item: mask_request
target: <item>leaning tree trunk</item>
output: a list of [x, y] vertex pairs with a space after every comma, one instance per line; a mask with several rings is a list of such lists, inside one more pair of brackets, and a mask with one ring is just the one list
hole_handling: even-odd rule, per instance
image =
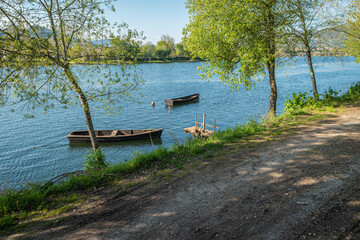
[[96, 137], [90, 112], [90, 110], [87, 99], [84, 93], [78, 84], [73, 74], [69, 68], [70, 67], [63, 67], [63, 69], [66, 75], [74, 89], [78, 95], [84, 112], [87, 127], [89, 132], [90, 138], [91, 143], [94, 150], [94, 151], [98, 149], [99, 145]]
[[311, 77], [313, 91], [313, 95], [314, 99], [318, 99], [318, 94], [316, 81], [315, 77], [315, 73], [313, 68], [312, 59], [312, 55], [311, 50], [309, 46], [306, 46], [306, 54], [309, 68]]

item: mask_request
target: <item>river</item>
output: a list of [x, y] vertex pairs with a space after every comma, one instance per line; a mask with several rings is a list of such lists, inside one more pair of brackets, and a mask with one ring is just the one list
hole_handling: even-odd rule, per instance
[[[216, 118], [216, 125], [222, 129], [246, 122], [251, 117], [258, 119], [267, 113], [269, 98], [269, 85], [266, 79], [257, 83], [254, 89], [248, 90], [241, 86], [239, 91], [233, 91], [228, 87], [223, 85], [220, 80], [214, 77], [209, 81], [202, 81], [198, 75], [197, 67], [202, 64], [198, 62], [190, 63], [142, 64], [145, 82], [141, 90], [143, 96], [140, 103], [126, 103], [120, 113], [115, 116], [105, 116], [93, 111], [93, 120], [95, 129], [164, 128], [162, 138], [154, 142], [154, 147], [162, 145], [169, 147], [176, 142], [180, 143], [190, 136], [182, 129], [194, 125], [195, 113], [199, 116], [206, 112], [207, 123], [212, 124]], [[24, 186], [30, 182], [41, 182], [63, 173], [83, 168], [84, 155], [90, 148], [90, 144], [69, 144], [66, 135], [75, 130], [86, 129], [83, 113], [80, 106], [72, 106], [66, 110], [60, 107], [51, 110], [44, 116], [40, 110], [35, 110], [36, 118], [25, 119], [21, 111], [11, 113], [7, 107], [3, 108], [0, 114], [0, 128], [2, 135], [0, 143], [0, 188], [10, 187], [17, 188]], [[315, 68], [319, 93], [323, 93], [330, 87], [335, 90], [347, 90], [352, 83], [359, 81], [360, 69], [352, 57], [345, 57], [340, 63], [336, 58], [326, 57], [318, 57], [314, 59], [317, 64]], [[302, 58], [297, 61], [278, 68], [276, 73], [278, 88], [278, 100], [277, 104], [278, 114], [283, 111], [285, 101], [294, 92], [311, 91], [311, 82], [307, 64]], [[140, 151], [152, 151], [153, 145], [148, 141], [133, 142], [110, 144], [100, 144], [109, 163], [118, 163], [126, 159], [130, 159], [133, 154]], [[200, 101], [195, 103], [172, 108], [166, 108], [164, 99], [188, 95], [200, 92]], [[152, 101], [156, 103], [155, 107], [151, 106]]]

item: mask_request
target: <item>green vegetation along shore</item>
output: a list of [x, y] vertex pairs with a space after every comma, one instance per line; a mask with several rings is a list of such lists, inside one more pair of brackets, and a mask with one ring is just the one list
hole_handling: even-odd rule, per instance
[[[336, 91], [330, 90], [325, 93], [319, 101], [315, 101], [308, 93], [293, 94], [293, 98], [288, 100], [285, 105], [285, 113], [274, 118], [257, 121], [252, 119], [248, 122], [242, 125], [231, 127], [206, 139], [195, 139], [187, 141], [183, 144], [176, 144], [169, 148], [160, 147], [151, 152], [138, 154], [130, 160], [118, 164], [102, 166], [97, 166], [95, 160], [100, 156], [88, 155], [85, 164], [85, 171], [67, 175], [64, 181], [51, 181], [45, 184], [31, 184], [22, 190], [2, 189], [0, 193], [0, 231], [11, 231], [18, 227], [25, 227], [27, 219], [40, 218], [46, 218], [64, 213], [85, 202], [91, 195], [91, 191], [96, 188], [113, 187], [120, 192], [125, 192], [135, 187], [170, 176], [176, 172], [184, 172], [191, 165], [225, 151], [226, 146], [236, 143], [243, 143], [244, 148], [256, 146], [259, 142], [271, 140], [275, 137], [288, 131], [291, 126], [303, 124], [310, 124], [321, 118], [325, 113], [338, 111], [343, 106], [348, 103], [357, 103], [360, 96], [360, 83], [356, 83], [345, 93], [341, 95]], [[97, 152], [102, 156], [101, 152]]]

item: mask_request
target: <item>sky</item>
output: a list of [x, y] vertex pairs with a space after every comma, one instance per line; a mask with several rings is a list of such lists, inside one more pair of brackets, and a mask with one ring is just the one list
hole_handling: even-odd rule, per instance
[[188, 22], [189, 18], [185, 6], [185, 0], [117, 0], [114, 4], [116, 11], [112, 13], [110, 10], [106, 11], [106, 17], [111, 23], [116, 22], [120, 23], [124, 22], [128, 24], [130, 29], [135, 29], [140, 32], [143, 31], [146, 38], [145, 42], [151, 42], [156, 45], [156, 44], [160, 39], [162, 35], [167, 34], [174, 38], [176, 43], [181, 42], [182, 34], [182, 30]]

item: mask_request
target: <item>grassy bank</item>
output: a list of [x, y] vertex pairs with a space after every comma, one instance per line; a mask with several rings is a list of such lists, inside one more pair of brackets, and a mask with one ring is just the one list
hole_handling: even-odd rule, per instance
[[[103, 168], [87, 168], [87, 171], [67, 176], [66, 180], [45, 184], [32, 184], [21, 190], [4, 189], [0, 194], [0, 230], [8, 229], [27, 219], [37, 217], [50, 217], [63, 213], [87, 200], [87, 196], [93, 189], [109, 186], [114, 186], [120, 191], [125, 190], [140, 184], [156, 179], [161, 175], [186, 167], [188, 163], [195, 159], [203, 159], [222, 152], [226, 146], [236, 143], [246, 142], [247, 138], [258, 137], [268, 140], [273, 136], [285, 133], [290, 126], [313, 122], [322, 116], [321, 112], [335, 111], [345, 103], [358, 101], [360, 94], [360, 83], [356, 83], [343, 95], [335, 91], [329, 90], [316, 101], [307, 93], [294, 94], [286, 103], [286, 112], [280, 116], [259, 121], [251, 120], [247, 123], [229, 128], [206, 139], [196, 139], [187, 141], [183, 144], [176, 144], [170, 148], [161, 147], [151, 152], [138, 154], [128, 161], [107, 166]], [[136, 176], [146, 176], [140, 179]]]

